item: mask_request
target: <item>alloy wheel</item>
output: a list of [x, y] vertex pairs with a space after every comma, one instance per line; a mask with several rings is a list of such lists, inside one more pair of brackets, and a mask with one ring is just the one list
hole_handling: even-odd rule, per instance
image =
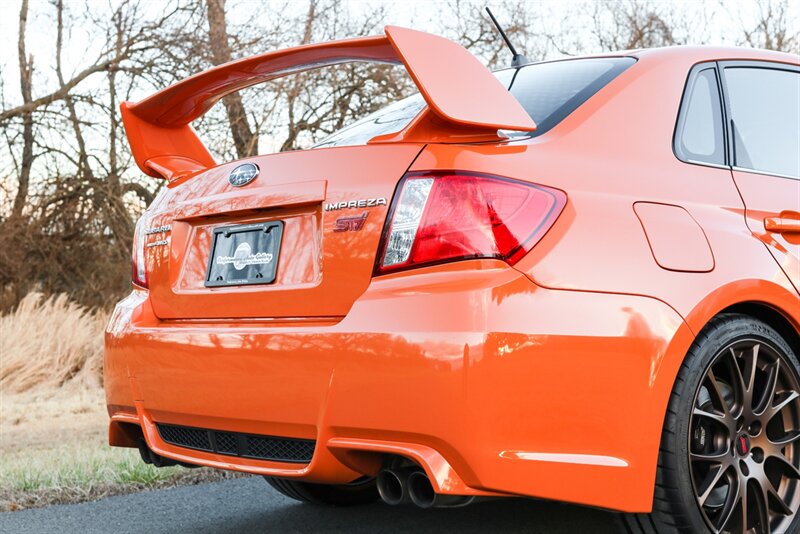
[[712, 532], [738, 534], [786, 533], [791, 525], [800, 506], [800, 383], [789, 361], [781, 351], [763, 340], [744, 339], [727, 346], [714, 357], [702, 380], [694, 401], [689, 430], [689, 463], [696, 500], [705, 519]]

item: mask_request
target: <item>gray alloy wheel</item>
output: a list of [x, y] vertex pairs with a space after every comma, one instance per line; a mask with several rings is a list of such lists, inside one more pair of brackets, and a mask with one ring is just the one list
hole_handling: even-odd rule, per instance
[[723, 314], [714, 319], [701, 331], [687, 355], [675, 381], [663, 427], [652, 513], [646, 514], [619, 514], [619, 520], [624, 532], [670, 534], [708, 533], [719, 534], [793, 534], [800, 531], [800, 363], [792, 346], [771, 327], [752, 317], [736, 314]]
[[779, 349], [765, 340], [744, 338], [722, 349], [706, 372], [695, 400], [691, 418], [689, 439], [690, 461], [695, 497], [707, 523], [713, 532], [786, 532], [800, 506], [800, 420], [797, 400], [800, 396], [800, 386], [795, 372]]

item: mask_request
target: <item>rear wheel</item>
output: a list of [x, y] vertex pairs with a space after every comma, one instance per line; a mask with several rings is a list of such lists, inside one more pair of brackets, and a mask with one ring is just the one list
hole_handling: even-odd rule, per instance
[[800, 364], [794, 352], [783, 338], [766, 324], [747, 316], [728, 314], [714, 319], [699, 335], [682, 366], [673, 389], [663, 429], [652, 514], [624, 514], [619, 518], [628, 533], [696, 533], [705, 532], [740, 534], [793, 533], [800, 529], [800, 392]]
[[265, 477], [266, 482], [277, 491], [288, 497], [301, 502], [319, 505], [344, 506], [350, 506], [368, 504], [378, 500], [379, 496], [374, 478], [364, 477], [346, 485], [332, 485], [316, 484], [282, 478]]

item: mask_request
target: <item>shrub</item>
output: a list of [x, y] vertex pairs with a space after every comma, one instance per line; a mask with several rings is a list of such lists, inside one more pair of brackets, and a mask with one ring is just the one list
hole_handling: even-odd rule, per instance
[[64, 294], [46, 298], [40, 293], [31, 293], [24, 297], [13, 311], [0, 317], [0, 387], [4, 392], [28, 390], [35, 387], [56, 388], [71, 380], [83, 380], [92, 385], [98, 385], [102, 379], [102, 360], [103, 332], [107, 317], [107, 313], [94, 311], [73, 302]]

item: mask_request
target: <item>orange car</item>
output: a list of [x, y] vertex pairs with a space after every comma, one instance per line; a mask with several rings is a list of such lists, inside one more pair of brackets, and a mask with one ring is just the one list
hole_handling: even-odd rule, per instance
[[[300, 501], [345, 505], [377, 500], [428, 507], [464, 505], [476, 498], [528, 496], [614, 509], [631, 532], [797, 532], [800, 521], [800, 190], [799, 114], [800, 62], [794, 55], [756, 50], [684, 47], [634, 51], [529, 65], [492, 74], [462, 47], [444, 38], [389, 26], [386, 35], [298, 47], [232, 62], [190, 77], [137, 103], [123, 103], [122, 115], [135, 159], [143, 172], [168, 182], [138, 224], [133, 252], [133, 291], [118, 304], [106, 332], [105, 373], [111, 446], [139, 447], [145, 461], [158, 465], [200, 465], [264, 475], [273, 488]], [[336, 133], [312, 149], [256, 157], [218, 164], [189, 125], [227, 93], [277, 77], [348, 60], [403, 64], [420, 92]]]

